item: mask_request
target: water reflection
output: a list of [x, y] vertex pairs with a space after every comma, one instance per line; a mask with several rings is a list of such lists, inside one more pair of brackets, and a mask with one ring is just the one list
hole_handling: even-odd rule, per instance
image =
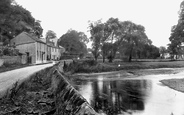
[[151, 90], [152, 86], [152, 84], [150, 80], [120, 80], [112, 81], [104, 80], [102, 76], [100, 76], [95, 80], [88, 81], [82, 80], [77, 80], [76, 84], [75, 85], [76, 89], [84, 96], [91, 105], [97, 112], [102, 113], [102, 112], [106, 114], [111, 115], [124, 114], [122, 113], [127, 112], [130, 114], [136, 111], [136, 112], [140, 112], [144, 110], [145, 109], [146, 97], [149, 96], [149, 90]]

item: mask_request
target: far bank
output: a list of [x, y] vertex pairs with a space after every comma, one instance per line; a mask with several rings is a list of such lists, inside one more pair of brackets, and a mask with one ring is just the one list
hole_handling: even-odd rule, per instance
[[[69, 63], [64, 63], [64, 67], [63, 67], [65, 72], [71, 74], [78, 74], [76, 75], [83, 74], [94, 74], [106, 72], [110, 72], [123, 71], [126, 73], [130, 73], [135, 75], [150, 74], [164, 74], [179, 71], [184, 67], [184, 61], [179, 61], [161, 60], [143, 60], [139, 61], [125, 62], [120, 60], [116, 60], [112, 63], [107, 62], [103, 63], [103, 62], [99, 60], [100, 61], [89, 60], [73, 60], [73, 62]], [[158, 70], [154, 70], [157, 69], [161, 69], [159, 68], [164, 68], [166, 69]], [[144, 71], [145, 72], [140, 72], [140, 71]], [[175, 70], [172, 69], [175, 68]], [[177, 68], [179, 69], [176, 69]], [[147, 70], [148, 69], [150, 70]]]

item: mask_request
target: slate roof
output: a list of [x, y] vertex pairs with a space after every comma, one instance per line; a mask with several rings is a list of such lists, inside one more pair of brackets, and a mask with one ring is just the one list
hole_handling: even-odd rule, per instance
[[26, 32], [22, 32], [32, 39], [37, 42], [38, 42], [42, 43], [47, 44], [41, 40], [37, 37]]

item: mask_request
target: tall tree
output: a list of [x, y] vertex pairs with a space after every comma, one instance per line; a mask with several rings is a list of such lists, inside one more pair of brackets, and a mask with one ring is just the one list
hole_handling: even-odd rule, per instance
[[169, 52], [171, 55], [171, 57], [175, 57], [173, 56], [179, 57], [177, 56], [182, 55], [182, 45], [184, 41], [184, 30], [183, 32], [184, 28], [184, 1], [182, 1], [180, 6], [179, 15], [178, 23], [171, 28], [171, 34], [169, 38], [169, 39], [171, 43], [169, 45], [168, 43], [168, 48]]
[[38, 38], [42, 37], [43, 29], [41, 25], [41, 21], [40, 20], [36, 20], [34, 23], [34, 24], [32, 28], [33, 31], [35, 35], [37, 35]]
[[127, 52], [122, 54], [124, 54], [128, 55], [128, 61], [131, 62], [133, 53], [134, 51], [134, 53], [139, 51], [144, 47], [141, 47], [145, 44], [149, 44], [149, 40], [150, 41], [147, 37], [145, 33], [145, 29], [142, 25], [138, 25], [130, 21], [125, 21], [120, 24], [122, 24], [121, 33], [121, 44], [123, 48], [123, 45], [126, 50], [122, 50]]
[[56, 38], [56, 33], [54, 31], [50, 30], [47, 31], [45, 37], [46, 35], [46, 40], [47, 40], [51, 39]]
[[104, 34], [105, 38], [105, 42], [107, 42], [111, 43], [111, 49], [109, 53], [108, 52], [108, 56], [109, 62], [112, 62], [115, 57], [117, 51], [119, 47], [121, 40], [120, 42], [121, 38], [120, 40], [121, 37], [119, 36], [123, 33], [121, 33], [122, 24], [121, 26], [120, 22], [118, 18], [109, 18], [106, 23], [105, 22], [106, 27], [104, 31], [105, 35]]
[[93, 23], [90, 23], [89, 27], [90, 31], [89, 29], [91, 35], [90, 39], [92, 42], [92, 53], [96, 61], [97, 61], [97, 59], [100, 54], [101, 45], [103, 36], [104, 24], [100, 21], [102, 20], [99, 20]]
[[[114, 58], [117, 51], [115, 47], [117, 47], [117, 44], [114, 43], [117, 41], [118, 31], [121, 25], [120, 26], [118, 18], [110, 18], [104, 23], [102, 23], [101, 20], [96, 21], [95, 23], [91, 23], [90, 26], [91, 39], [93, 47], [93, 53], [95, 58], [96, 56], [95, 60], [96, 58], [96, 61], [99, 54], [100, 48], [102, 53], [103, 58], [103, 62], [105, 61], [105, 57], [107, 54], [106, 55], [107, 45], [108, 45], [108, 55], [109, 62], [113, 62], [112, 61]], [[111, 47], [110, 47], [109, 47], [110, 45], [111, 43]], [[110, 51], [109, 48], [111, 49]]]
[[64, 47], [68, 53], [72, 55], [75, 54], [75, 55], [82, 56], [86, 54], [87, 52], [87, 47], [85, 43], [84, 44], [83, 39], [87, 39], [85, 38], [80, 38], [84, 36], [85, 35], [81, 36], [81, 33], [83, 32], [78, 32], [75, 30], [69, 30], [68, 32], [60, 37], [58, 41], [58, 44]]

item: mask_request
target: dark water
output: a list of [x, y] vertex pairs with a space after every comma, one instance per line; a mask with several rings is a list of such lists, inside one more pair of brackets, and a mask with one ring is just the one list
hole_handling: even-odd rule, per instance
[[[94, 79], [75, 79], [74, 87], [81, 93], [95, 110], [99, 113], [103, 114], [104, 115], [178, 115], [184, 115], [184, 96], [181, 92], [177, 92], [161, 85], [157, 80], [147, 79], [120, 79], [112, 80], [104, 79], [104, 76], [99, 76]], [[180, 106], [181, 109], [177, 109], [179, 108], [176, 106]], [[183, 101], [182, 104], [179, 100]]]

